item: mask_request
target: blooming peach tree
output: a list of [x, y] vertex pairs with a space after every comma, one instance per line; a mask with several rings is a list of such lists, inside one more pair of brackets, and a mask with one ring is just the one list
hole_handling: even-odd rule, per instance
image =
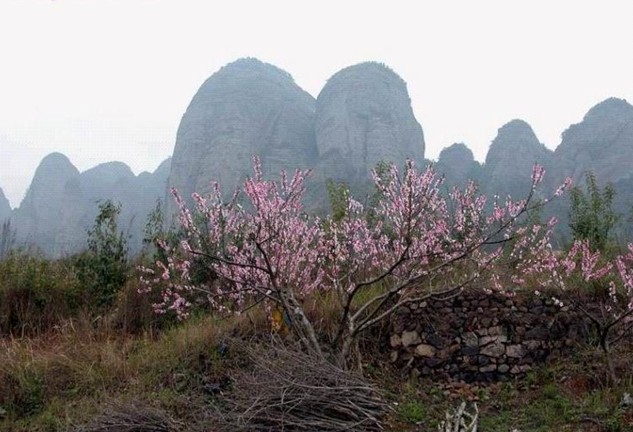
[[567, 253], [561, 253], [547, 246], [538, 257], [522, 261], [519, 265], [519, 269], [526, 279], [539, 284], [546, 289], [554, 290], [554, 300], [557, 305], [563, 307], [567, 305], [577, 309], [592, 322], [597, 331], [598, 345], [605, 355], [611, 379], [615, 382], [617, 378], [611, 354], [612, 346], [622, 340], [633, 327], [633, 244], [629, 244], [627, 251], [610, 259], [600, 251], [591, 249], [591, 240], [576, 240]]
[[[373, 173], [373, 179], [380, 198], [370, 217], [361, 203], [347, 196], [343, 215], [333, 219], [307, 215], [302, 206], [307, 171], [297, 171], [290, 177], [282, 173], [279, 182], [263, 178], [259, 161], [254, 159], [254, 174], [228, 202], [224, 201], [218, 184], [205, 198], [194, 193], [195, 211], [191, 212], [175, 190], [174, 195], [179, 207], [179, 221], [185, 234], [180, 244], [170, 248], [165, 245], [168, 259], [144, 270], [143, 281], [147, 287], [160, 286], [163, 301], [155, 306], [158, 312], [174, 311], [181, 318], [187, 317], [193, 295], [202, 293], [211, 306], [221, 312], [238, 313], [256, 305], [283, 310], [294, 335], [309, 349], [321, 356], [330, 356], [345, 365], [361, 334], [405, 305], [431, 298], [451, 298], [478, 279], [489, 278], [491, 288], [504, 289], [492, 270], [502, 260], [547, 254], [552, 224], [527, 226], [523, 222], [528, 212], [545, 204], [570, 184], [564, 184], [550, 197], [535, 198], [544, 174], [543, 168], [536, 165], [532, 175], [532, 186], [524, 200], [514, 201], [510, 198], [489, 202], [471, 182], [464, 190], [454, 189], [447, 197], [440, 193], [441, 178], [431, 166], [420, 171], [408, 160], [402, 173], [394, 165], [380, 175]], [[335, 300], [336, 331], [330, 335], [318, 334], [304, 307], [305, 300], [316, 292], [329, 293]], [[211, 277], [206, 279], [194, 278], [192, 269], [201, 263]]]

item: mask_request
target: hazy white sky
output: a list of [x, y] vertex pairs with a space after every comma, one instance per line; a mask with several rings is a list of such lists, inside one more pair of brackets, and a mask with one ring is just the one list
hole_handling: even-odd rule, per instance
[[424, 129], [428, 157], [436, 159], [441, 149], [454, 142], [465, 142], [481, 161], [499, 126], [516, 117], [530, 122], [541, 141], [551, 148], [558, 146], [561, 132], [571, 124], [579, 122], [590, 107], [611, 95], [633, 101], [633, 5], [630, 1], [494, 1], [318, 0], [217, 1], [169, 0], [0, 0], [0, 184], [14, 207], [18, 205], [41, 158], [53, 151], [64, 152], [81, 171], [107, 160], [122, 160], [136, 172], [151, 170], [172, 153], [178, 122], [199, 85], [221, 66], [242, 56], [254, 56], [287, 70], [303, 88], [316, 97], [329, 76], [345, 66], [370, 59], [386, 63], [407, 81], [416, 117]]

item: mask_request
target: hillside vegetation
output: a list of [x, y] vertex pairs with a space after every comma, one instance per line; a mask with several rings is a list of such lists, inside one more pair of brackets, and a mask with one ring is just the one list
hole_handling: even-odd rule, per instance
[[[549, 241], [553, 221], [541, 223], [535, 211], [550, 200], [531, 201], [545, 172], [535, 165], [527, 199], [487, 205], [474, 185], [442, 196], [433, 170], [417, 171], [411, 162], [402, 174], [394, 167], [374, 171], [375, 195], [366, 209], [343, 188], [332, 187], [335, 217], [312, 219], [301, 212], [302, 173], [278, 183], [263, 179], [255, 162], [255, 175], [245, 183], [246, 205], [222, 202], [221, 196], [198, 197], [197, 213], [179, 199], [181, 230], [165, 233], [149, 222], [144, 253], [134, 261], [128, 257], [126, 239], [117, 225], [118, 206], [104, 202], [88, 236], [88, 247], [81, 255], [55, 260], [15, 251], [0, 262], [0, 429], [10, 431], [151, 431], [320, 430], [469, 431], [451, 427], [456, 412], [476, 415], [479, 431], [625, 431], [633, 428], [633, 373], [629, 363], [633, 286], [633, 246], [619, 247], [607, 230], [586, 227], [594, 216], [584, 204], [592, 201], [581, 188], [573, 190], [579, 207], [574, 243], [564, 250], [554, 250]], [[495, 383], [430, 380], [397, 367], [389, 358], [390, 327], [396, 311], [424, 300], [447, 301], [465, 290], [493, 291], [510, 296], [547, 287], [553, 292], [553, 303], [579, 309], [594, 324], [589, 339], [575, 341], [569, 356], [552, 360], [513, 379]], [[595, 198], [612, 192], [589, 186], [598, 213], [604, 213], [611, 200]], [[593, 246], [595, 232], [609, 247]], [[589, 297], [601, 315], [582, 303]], [[554, 198], [570, 185], [566, 183], [550, 195]]]

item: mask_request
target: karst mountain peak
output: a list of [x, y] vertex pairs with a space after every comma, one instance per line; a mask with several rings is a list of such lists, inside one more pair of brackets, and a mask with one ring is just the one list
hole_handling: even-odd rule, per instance
[[[361, 197], [370, 192], [369, 171], [380, 163], [404, 164], [405, 159], [413, 159], [419, 167], [426, 165], [423, 127], [413, 112], [406, 82], [387, 65], [370, 61], [348, 66], [332, 75], [315, 98], [298, 86], [289, 72], [255, 58], [242, 58], [223, 66], [203, 82], [184, 112], [177, 131], [173, 155], [152, 173], [145, 172], [135, 176], [127, 165], [121, 162], [106, 162], [80, 173], [64, 155], [54, 152], [43, 159], [20, 206], [12, 211], [0, 190], [0, 220], [11, 217], [21, 243], [34, 243], [47, 253], [57, 255], [79, 250], [85, 245], [85, 230], [92, 225], [99, 200], [110, 199], [122, 203], [122, 223], [132, 235], [132, 246], [139, 250], [142, 224], [159, 199], [166, 203], [167, 215], [173, 214], [175, 207], [169, 191], [173, 186], [188, 201], [194, 191], [203, 194], [210, 191], [213, 182], [219, 182], [228, 197], [252, 171], [252, 156], [259, 157], [265, 177], [275, 177], [281, 170], [312, 169], [308, 185], [306, 209], [328, 212], [328, 202], [325, 183], [330, 180], [346, 184], [354, 194]], [[545, 165], [553, 184], [571, 175], [576, 182], [590, 169], [600, 182], [612, 181], [624, 186], [633, 181], [633, 107], [623, 99], [609, 98], [590, 108], [580, 123], [571, 126], [563, 133], [560, 145], [553, 152], [542, 144], [528, 123], [520, 119], [510, 120], [499, 128], [483, 163], [477, 162], [466, 143], [455, 143], [442, 150], [434, 167], [444, 176], [446, 188], [463, 185], [470, 179], [475, 180], [486, 194], [521, 196], [526, 193], [533, 164]]]

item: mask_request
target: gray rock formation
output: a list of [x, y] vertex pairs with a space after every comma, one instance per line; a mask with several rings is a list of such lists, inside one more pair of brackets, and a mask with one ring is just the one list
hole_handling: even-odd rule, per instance
[[346, 182], [352, 186], [368, 182], [370, 170], [381, 162], [393, 162], [401, 166], [406, 158], [412, 159], [420, 165], [424, 165], [424, 156], [425, 146], [422, 128], [414, 117], [406, 84], [397, 74], [382, 64], [370, 62], [358, 64], [344, 69], [332, 76], [320, 93], [317, 99], [315, 127], [316, 141], [319, 154], [319, 161], [315, 170], [317, 175], [323, 178]]
[[65, 156], [59, 153], [52, 153], [44, 158], [36, 170], [30, 186], [21, 204], [15, 211], [13, 218], [17, 234], [17, 244], [37, 245], [46, 254], [57, 256], [73, 251], [80, 245], [76, 243], [78, 227], [82, 226], [82, 216], [84, 212], [84, 205], [81, 188], [79, 171]]
[[532, 168], [535, 163], [541, 164], [549, 171], [552, 164], [553, 153], [539, 142], [530, 125], [522, 120], [513, 120], [500, 128], [488, 151], [484, 167], [483, 184], [483, 189], [488, 195], [498, 194], [501, 198], [510, 195], [515, 199], [525, 198], [530, 190]]
[[0, 188], [0, 225], [4, 221], [10, 217], [12, 210], [9, 202], [5, 196], [3, 192], [2, 188]]
[[621, 217], [620, 222], [615, 231], [618, 240], [631, 242], [633, 239], [633, 173], [628, 177], [620, 179], [612, 184], [616, 192], [613, 203], [613, 209]]
[[171, 158], [163, 161], [153, 173], [145, 172], [135, 176], [127, 165], [121, 162], [110, 162], [102, 164], [81, 173], [81, 186], [86, 205], [85, 214], [82, 218], [85, 222], [85, 229], [91, 227], [98, 212], [98, 205], [101, 201], [110, 200], [121, 205], [121, 212], [119, 216], [119, 228], [129, 236], [128, 241], [129, 250], [133, 253], [140, 251], [142, 244], [142, 232], [147, 216], [155, 207], [157, 199], [163, 199], [167, 186], [167, 180], [170, 168]]
[[[251, 157], [255, 155], [260, 156], [264, 173], [268, 175], [278, 174], [282, 169], [290, 170], [313, 165], [317, 156], [313, 128], [315, 104], [314, 98], [297, 86], [288, 73], [273, 66], [254, 59], [242, 59], [227, 65], [207, 79], [197, 92], [183, 116], [178, 131], [169, 180], [170, 186], [176, 187], [185, 198], [189, 198], [192, 192], [204, 193], [210, 190], [210, 181], [219, 181], [226, 194], [230, 194], [252, 170]], [[169, 199], [169, 206], [173, 212], [173, 201]]]
[[95, 201], [104, 199], [104, 197], [108, 197], [112, 190], [112, 188], [116, 183], [125, 179], [131, 179], [135, 177], [130, 168], [125, 164], [121, 162], [106, 162], [98, 165], [81, 173], [80, 177], [82, 185], [84, 196], [87, 200]]
[[555, 152], [557, 167], [561, 173], [561, 177], [570, 176], [577, 182], [581, 180], [587, 170], [592, 170], [599, 182], [615, 182], [633, 174], [633, 107], [623, 99], [610, 98], [591, 108], [580, 123], [570, 126], [563, 134], [561, 143]]
[[[364, 63], [346, 68], [332, 76], [320, 93], [317, 101], [296, 85], [289, 73], [254, 59], [242, 59], [225, 66], [205, 81], [192, 100], [180, 123], [173, 158], [162, 163], [156, 171], [135, 176], [127, 165], [120, 162], [109, 162], [80, 173], [65, 156], [55, 153], [44, 158], [21, 205], [12, 212], [0, 189], [0, 222], [10, 214], [19, 244], [35, 244], [51, 257], [71, 253], [85, 248], [86, 230], [92, 225], [98, 209], [98, 201], [109, 199], [122, 204], [119, 227], [131, 236], [129, 242], [132, 252], [140, 251], [143, 227], [158, 198], [165, 200], [167, 217], [174, 212], [173, 199], [166, 193], [168, 185], [176, 187], [186, 199], [194, 192], [207, 193], [212, 181], [219, 181], [228, 195], [252, 172], [251, 156], [260, 156], [265, 175], [274, 176], [283, 169], [314, 167], [314, 174], [308, 185], [307, 208], [313, 211], [322, 211], [328, 207], [324, 183], [328, 179], [347, 183], [359, 198], [372, 191], [368, 172], [381, 162], [394, 162], [401, 166], [406, 158], [411, 158], [421, 167], [425, 167], [423, 131], [413, 114], [405, 82], [386, 66], [376, 63]], [[463, 186], [468, 179], [478, 180], [484, 193], [521, 198], [528, 194], [533, 163], [542, 163], [548, 171], [548, 186], [555, 185], [569, 174], [579, 181], [586, 170], [593, 170], [600, 184], [610, 181], [615, 183], [617, 193], [615, 206], [628, 214], [633, 191], [633, 106], [621, 99], [608, 99], [592, 108], [580, 123], [570, 127], [563, 135], [561, 144], [554, 154], [541, 144], [528, 124], [520, 120], [513, 120], [499, 129], [482, 166], [474, 160], [472, 152], [463, 144], [454, 144], [441, 152], [435, 168], [446, 176], [445, 187]], [[568, 209], [564, 203], [553, 205], [551, 213], [558, 215], [564, 226]]]
[[463, 143], [455, 143], [441, 151], [438, 161], [435, 166], [437, 172], [444, 175], [444, 184], [449, 190], [454, 186], [459, 186], [463, 187], [469, 180], [480, 181], [481, 174], [481, 165], [475, 161], [472, 151]]
[[63, 154], [54, 153], [44, 158], [35, 173], [33, 180], [23, 201], [13, 214], [12, 219], [17, 231], [17, 244], [36, 247], [49, 256], [56, 257], [77, 252], [86, 247], [87, 230], [91, 227], [98, 212], [98, 203], [108, 199], [121, 204], [122, 210], [119, 219], [119, 228], [130, 236], [129, 245], [132, 254], [141, 249], [142, 231], [147, 215], [155, 206], [156, 200], [164, 196], [170, 163], [170, 158], [162, 163], [154, 173], [143, 173], [135, 177], [128, 166], [120, 162], [105, 163], [80, 173]]
[[[120, 228], [130, 235], [128, 245], [132, 254], [140, 251], [142, 246], [143, 230], [147, 221], [148, 214], [155, 208], [158, 199], [163, 203], [169, 174], [171, 166], [171, 157], [161, 163], [153, 173], [145, 172], [141, 173], [137, 176], [130, 176], [121, 177], [112, 186], [109, 199], [122, 204], [122, 210], [120, 216]], [[166, 206], [162, 205], [163, 211]]]

